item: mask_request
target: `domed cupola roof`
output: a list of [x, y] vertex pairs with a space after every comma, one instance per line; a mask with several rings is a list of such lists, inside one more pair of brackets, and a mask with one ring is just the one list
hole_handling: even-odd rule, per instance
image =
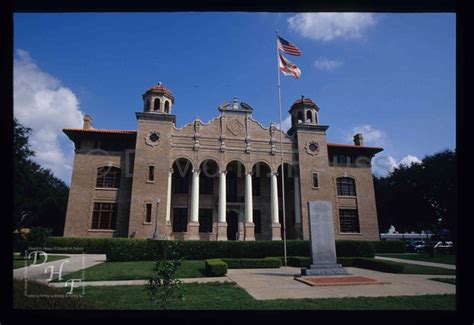
[[155, 93], [163, 95], [165, 95], [171, 99], [174, 103], [174, 97], [171, 91], [167, 88], [160, 82], [158, 84], [148, 89], [145, 94], [151, 93]]
[[318, 113], [320, 109], [313, 100], [309, 98], [305, 98], [304, 96], [301, 96], [301, 98], [295, 101], [291, 107], [289, 111], [291, 113], [294, 109], [306, 107], [304, 108], [310, 108], [315, 109]]

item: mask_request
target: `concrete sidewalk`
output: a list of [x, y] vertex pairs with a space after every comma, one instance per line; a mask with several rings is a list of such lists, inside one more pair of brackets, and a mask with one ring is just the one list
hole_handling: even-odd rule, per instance
[[456, 294], [456, 286], [427, 279], [431, 278], [452, 278], [453, 276], [396, 274], [379, 272], [370, 270], [355, 268], [351, 267], [345, 268], [350, 274], [368, 277], [383, 282], [391, 282], [388, 284], [354, 285], [313, 287], [295, 280], [293, 276], [300, 273], [300, 269], [293, 267], [282, 267], [278, 269], [232, 269], [228, 270], [227, 277], [237, 283], [237, 285], [243, 288], [253, 297], [258, 300], [281, 299], [324, 298], [359, 297], [375, 297], [413, 295], [440, 294]]
[[36, 265], [31, 265], [27, 267], [19, 268], [13, 270], [13, 278], [18, 279], [22, 279], [26, 278], [30, 280], [34, 280], [42, 282], [48, 282], [51, 276], [51, 269], [55, 272], [53, 275], [53, 279], [58, 279], [60, 270], [62, 264], [62, 269], [61, 276], [74, 272], [102, 263], [106, 261], [106, 254], [48, 254], [48, 256], [60, 255], [64, 256], [68, 256], [68, 258], [59, 260]]
[[[86, 286], [84, 287], [97, 286], [112, 286], [135, 285], [143, 285], [147, 284], [147, 280], [116, 280], [112, 281], [89, 281], [79, 282], [75, 284], [79, 287]], [[203, 283], [218, 282], [222, 283], [229, 282], [234, 282], [226, 277], [206, 277], [204, 278], [189, 278], [179, 279], [184, 283]], [[48, 286], [57, 287], [65, 287], [67, 283], [63, 282], [51, 282]]]
[[456, 266], [454, 265], [447, 264], [421, 261], [411, 260], [399, 258], [386, 257], [380, 256], [375, 256], [376, 259], [384, 260], [403, 263], [410, 264], [420, 265], [425, 266], [437, 267], [442, 268], [454, 270], [456, 269]]

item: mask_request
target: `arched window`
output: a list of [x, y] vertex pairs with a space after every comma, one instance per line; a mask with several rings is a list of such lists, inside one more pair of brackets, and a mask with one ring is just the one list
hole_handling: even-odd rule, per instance
[[303, 116], [303, 112], [299, 111], [297, 115], [297, 121], [298, 123], [302, 123], [304, 120]]
[[101, 188], [119, 188], [120, 186], [120, 180], [121, 172], [120, 168], [104, 166], [105, 167], [102, 167], [98, 168], [97, 176], [96, 187]]
[[341, 178], [337, 178], [337, 195], [340, 196], [356, 196], [356, 188], [354, 179], [349, 177], [339, 177]]
[[306, 122], [311, 122], [311, 123], [313, 122], [312, 113], [312, 112], [308, 110], [306, 113]]
[[154, 111], [160, 111], [160, 100], [159, 98], [155, 98], [154, 101]]
[[145, 102], [144, 109], [144, 111], [149, 111], [150, 109], [150, 101], [148, 98]]
[[165, 113], [169, 113], [169, 101], [165, 101], [164, 111]]

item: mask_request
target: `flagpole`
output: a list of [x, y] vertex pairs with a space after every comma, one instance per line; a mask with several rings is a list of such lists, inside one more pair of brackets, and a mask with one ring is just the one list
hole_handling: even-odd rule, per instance
[[[284, 171], [283, 148], [283, 138], [282, 121], [281, 98], [280, 70], [278, 42], [278, 38], [276, 44], [277, 64], [278, 86], [278, 94], [279, 112], [280, 134], [280, 147], [281, 169], [281, 175], [282, 175], [281, 179], [282, 201], [282, 205], [283, 233], [284, 255], [284, 266], [288, 266], [287, 265], [286, 228], [285, 196], [284, 175], [285, 175]], [[277, 38], [278, 36], [278, 31], [277, 29], [276, 34]]]

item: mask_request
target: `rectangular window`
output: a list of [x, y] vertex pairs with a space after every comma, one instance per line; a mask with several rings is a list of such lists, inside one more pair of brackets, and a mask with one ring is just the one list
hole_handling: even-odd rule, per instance
[[340, 231], [343, 233], [359, 233], [360, 231], [359, 223], [359, 219], [357, 210], [353, 209], [340, 209], [339, 211], [340, 225]]
[[212, 209], [208, 209], [202, 208], [203, 209], [199, 209], [199, 232], [202, 233], [212, 233], [212, 215], [213, 211]]
[[356, 192], [355, 183], [354, 179], [347, 177], [341, 177], [337, 179], [337, 192], [338, 196], [356, 196]]
[[172, 229], [173, 227], [173, 232], [187, 232], [187, 219], [188, 209], [186, 208], [174, 208], [173, 211], [173, 222]]
[[318, 174], [315, 172], [313, 172], [312, 175], [312, 186], [313, 188], [317, 188], [319, 187], [318, 178]]
[[96, 202], [94, 204], [92, 224], [92, 229], [107, 229], [111, 230], [115, 229], [116, 224], [117, 208], [117, 203], [106, 203]]
[[129, 152], [128, 169], [129, 174], [133, 174], [134, 168], [134, 162], [135, 156], [134, 152], [130, 153]]
[[147, 223], [151, 223], [152, 221], [152, 205], [151, 203], [147, 203], [146, 205], [146, 209], [145, 222]]
[[260, 234], [261, 232], [261, 211], [259, 210], [253, 210], [253, 221], [255, 225], [255, 232], [256, 234]]
[[153, 182], [154, 182], [154, 166], [148, 166], [148, 181]]

